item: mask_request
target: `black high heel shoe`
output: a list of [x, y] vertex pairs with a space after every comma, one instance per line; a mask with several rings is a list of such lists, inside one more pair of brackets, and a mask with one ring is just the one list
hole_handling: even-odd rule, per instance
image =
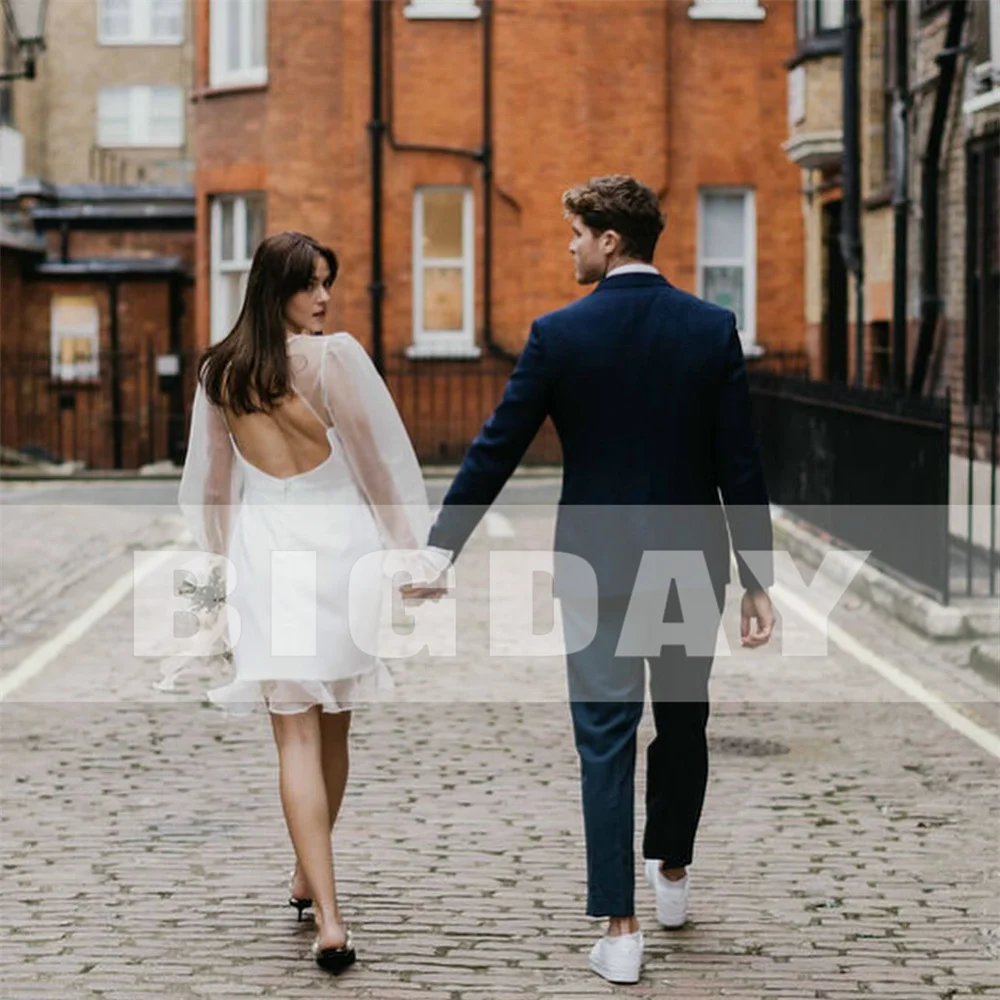
[[302, 923], [304, 911], [314, 906], [312, 898], [299, 898], [293, 895], [291, 891], [291, 886], [294, 879], [295, 872], [293, 871], [289, 877], [289, 896], [288, 905], [297, 909], [297, 921]]
[[351, 932], [348, 931], [345, 945], [340, 948], [331, 948], [319, 949], [318, 940], [313, 943], [312, 949], [317, 965], [322, 969], [335, 975], [339, 974], [356, 962], [356, 953], [353, 947]]

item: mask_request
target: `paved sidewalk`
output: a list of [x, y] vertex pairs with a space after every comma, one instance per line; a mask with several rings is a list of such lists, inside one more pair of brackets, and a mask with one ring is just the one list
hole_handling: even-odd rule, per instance
[[[714, 680], [713, 773], [696, 864], [690, 925], [672, 934], [654, 928], [652, 900], [641, 884], [637, 898], [647, 933], [646, 973], [639, 986], [614, 988], [586, 971], [586, 955], [599, 927], [584, 917], [583, 849], [578, 787], [561, 663], [543, 658], [488, 659], [482, 537], [462, 561], [469, 578], [457, 659], [396, 662], [397, 700], [355, 714], [352, 783], [335, 840], [343, 907], [356, 935], [360, 965], [332, 982], [307, 957], [312, 929], [283, 904], [290, 857], [277, 797], [273, 751], [266, 719], [229, 720], [204, 703], [201, 692], [223, 675], [200, 668], [181, 675], [173, 692], [155, 689], [163, 664], [131, 656], [131, 604], [126, 600], [2, 706], [2, 891], [0, 899], [2, 994], [3, 998], [311, 998], [324, 993], [375, 1000], [503, 1000], [613, 996], [706, 1000], [710, 998], [903, 998], [1000, 997], [1000, 780], [998, 761], [842, 653], [809, 660], [781, 658], [775, 648], [720, 659]], [[839, 613], [860, 635], [986, 722], [996, 722], [984, 688], [926, 646], [848, 604]], [[544, 545], [551, 528], [525, 512], [508, 546]]]

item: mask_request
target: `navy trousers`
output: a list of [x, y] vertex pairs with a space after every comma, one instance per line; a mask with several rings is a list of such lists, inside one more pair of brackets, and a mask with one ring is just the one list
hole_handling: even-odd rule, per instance
[[[638, 727], [645, 704], [645, 663], [649, 663], [649, 684], [656, 734], [647, 751], [646, 822], [643, 840], [643, 856], [662, 860], [670, 868], [690, 865], [708, 778], [707, 722], [710, 714], [708, 690], [713, 656], [688, 654], [685, 647], [664, 646], [658, 655], [648, 657], [615, 655], [628, 604], [628, 597], [597, 602], [597, 633], [587, 647], [567, 654], [568, 678], [572, 720], [580, 764], [587, 861], [588, 895], [587, 912], [591, 917], [634, 915], [634, 784]], [[562, 611], [568, 650], [578, 643], [590, 610], [563, 600]], [[713, 595], [720, 614], [724, 601], [724, 585], [716, 584]], [[672, 620], [669, 603], [666, 620]]]

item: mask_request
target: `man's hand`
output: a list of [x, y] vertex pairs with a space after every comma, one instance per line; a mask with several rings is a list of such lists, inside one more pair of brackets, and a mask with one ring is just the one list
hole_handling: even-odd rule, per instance
[[[766, 590], [745, 591], [741, 603], [741, 643], [744, 647], [755, 648], [762, 646], [768, 642], [772, 633], [775, 619], [772, 604]], [[756, 628], [751, 630], [751, 622], [756, 622]]]
[[430, 600], [437, 602], [443, 596], [448, 593], [448, 588], [443, 586], [419, 584], [406, 584], [400, 588], [400, 593], [404, 602], [419, 602], [425, 600]]
[[428, 599], [436, 602], [449, 591], [448, 578], [452, 568], [453, 552], [433, 547], [427, 547], [416, 554], [417, 566], [410, 565], [411, 580], [416, 581], [402, 585], [399, 589], [404, 605], [408, 602], [416, 604]]

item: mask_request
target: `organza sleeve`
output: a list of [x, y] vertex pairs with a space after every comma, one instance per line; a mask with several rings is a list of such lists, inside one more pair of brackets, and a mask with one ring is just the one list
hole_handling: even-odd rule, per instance
[[342, 444], [349, 464], [363, 495], [374, 511], [386, 549], [416, 550], [425, 546], [430, 527], [430, 514], [423, 474], [405, 427], [388, 389], [361, 345], [349, 334], [337, 334], [328, 339], [323, 357], [322, 380], [323, 400], [330, 420]]
[[188, 447], [180, 485], [178, 500], [186, 523], [199, 548], [225, 556], [228, 546], [231, 505], [239, 502], [240, 487], [227, 428], [221, 411], [209, 401], [200, 383], [194, 399]]

